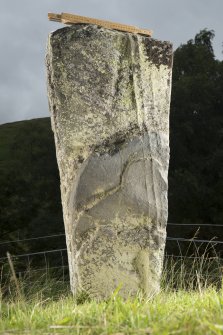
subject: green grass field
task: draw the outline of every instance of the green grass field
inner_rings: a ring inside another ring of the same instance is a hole
[[[1,317],[2,319],[0,328],[2,334],[18,334],[22,333],[35,334],[132,334],[192,334],[196,335],[219,334],[223,334],[223,292],[212,289],[206,289],[205,291],[199,292],[188,292],[184,291],[172,292],[161,292],[156,298],[145,300],[139,297],[133,300],[123,301],[119,296],[114,294],[109,301],[98,303],[94,301],[86,302],[82,304],[77,304],[71,296],[62,296],[59,300],[43,299],[39,296],[31,301],[24,301],[1,303]]]
[[[164,269],[161,292],[157,296],[148,298],[139,294],[136,298],[125,301],[119,296],[118,289],[107,301],[101,302],[90,300],[84,293],[80,294],[74,299],[70,293],[67,281],[52,279],[53,275],[43,274],[34,278],[27,276],[20,280],[21,296],[18,296],[14,283],[9,277],[7,283],[2,284],[0,310],[1,319],[0,326],[0,334],[105,334],[121,335],[132,334],[154,334],[158,335],[177,334],[199,335],[218,334],[223,334],[223,290],[221,286],[221,264],[213,261],[214,260],[198,260],[192,262],[188,268],[182,260],[178,264],[169,262]],[[214,273],[214,277],[209,276]]]

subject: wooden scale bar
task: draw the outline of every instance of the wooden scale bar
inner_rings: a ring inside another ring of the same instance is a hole
[[[50,21],[54,21],[59,22],[70,25],[71,24],[76,24],[80,23],[89,24],[93,24],[110,29],[113,29],[132,33],[145,35],[148,36],[152,36],[152,31],[144,29],[141,29],[137,27],[129,25],[126,25],[109,21],[96,19],[83,16],[75,15],[66,13],[56,14],[52,13],[48,13],[48,18]]]

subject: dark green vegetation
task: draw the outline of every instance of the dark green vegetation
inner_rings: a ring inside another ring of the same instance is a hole
[[[202,30],[195,38],[177,49],[174,56],[173,81],[170,126],[171,153],[169,181],[170,185],[169,196],[169,203],[170,207],[169,222],[188,222],[222,224],[223,220],[223,121],[223,62],[215,59],[212,46],[213,32]]]
[[[51,130],[49,118],[34,120],[1,125],[0,128],[0,183],[1,187],[0,198],[0,242],[14,239],[55,234],[59,232],[64,232],[61,203],[60,199],[59,178],[55,152],[53,134]],[[8,245],[0,245],[0,257],[4,257],[7,250],[13,253],[35,252],[40,250],[53,249],[57,244],[57,248],[64,247],[64,239],[40,240]]]
[[[170,145],[171,151],[170,158],[169,181],[169,222],[213,224],[213,228],[202,227],[197,235],[198,238],[210,239],[216,236],[218,240],[223,240],[222,228],[215,229],[214,224],[223,224],[223,98],[223,61],[216,60],[213,52],[212,41],[214,37],[213,31],[202,30],[194,39],[179,47],[174,53],[173,81],[170,118]],[[195,228],[171,227],[167,231],[172,237],[175,229],[175,236],[188,237],[192,238],[195,232]]]
[[[203,30],[192,40],[178,48],[175,52],[173,74],[173,82],[170,125],[170,139],[171,153],[169,177],[169,222],[177,222],[223,224],[223,218],[223,86],[223,62],[215,59],[212,46],[212,40],[214,36],[212,31]],[[53,234],[64,231],[63,225],[59,185],[59,177],[56,161],[53,134],[51,130],[49,118],[13,123],[0,126],[0,217],[1,241],[22,237],[21,238]],[[65,247],[63,238],[42,240],[11,246],[9,250],[13,253],[31,252],[56,248]],[[205,230],[198,236],[208,239],[215,236],[223,240],[223,234],[219,231]],[[183,232],[181,227],[178,231],[174,228],[176,236],[193,237],[194,230]],[[0,245],[0,252],[3,257],[9,246]],[[171,245],[167,247],[171,250]]]

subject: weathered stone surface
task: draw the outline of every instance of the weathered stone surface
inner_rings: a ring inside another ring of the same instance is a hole
[[[157,41],[147,37],[100,28],[94,25],[76,25],[58,30],[49,36],[47,56],[49,105],[56,146],[58,164],[60,172],[62,201],[70,271],[71,288],[73,292],[84,289],[92,296],[102,298],[107,297],[118,285],[122,287],[120,291],[123,296],[134,294],[141,289],[147,294],[152,294],[158,290],[162,266],[166,234],[167,208],[167,180],[169,157],[169,111],[172,61],[172,48],[169,43]]]

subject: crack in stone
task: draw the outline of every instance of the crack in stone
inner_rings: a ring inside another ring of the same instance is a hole
[[[127,161],[124,165],[123,169],[120,175],[120,180],[118,185],[106,191],[101,192],[94,195],[89,199],[88,204],[84,205],[80,204],[77,208],[79,219],[81,215],[82,215],[97,205],[102,201],[106,199],[107,197],[112,195],[116,193],[123,187],[124,181],[124,176],[126,172],[133,163],[137,163],[136,162],[145,160],[145,158],[133,159],[132,161],[131,158],[135,155],[131,155]]]

